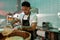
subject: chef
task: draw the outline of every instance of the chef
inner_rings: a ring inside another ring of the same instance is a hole
[[[16,16],[19,16],[17,18],[21,20],[22,30],[30,32],[32,36],[31,35],[31,40],[35,40],[33,38],[33,32],[36,28],[37,24],[37,18],[36,14],[35,14],[30,11],[31,7],[29,2],[25,1],[23,2],[22,3],[22,8],[21,6],[22,12]]]

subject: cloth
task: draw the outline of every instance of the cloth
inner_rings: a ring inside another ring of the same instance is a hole
[[[45,37],[45,31],[37,30],[37,35],[40,36]]]

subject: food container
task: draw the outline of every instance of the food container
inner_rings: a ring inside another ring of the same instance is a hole
[[[5,40],[6,38],[7,37],[18,36],[22,37],[26,40],[30,40],[31,38],[31,34],[30,33],[25,31],[15,30],[16,31],[12,31],[14,32],[10,34],[9,35],[4,37],[1,33],[0,36],[1,37],[0,40]]]
[[[29,32],[17,30],[15,31],[8,36],[20,36],[24,38],[26,40],[30,40],[31,38],[31,34]]]

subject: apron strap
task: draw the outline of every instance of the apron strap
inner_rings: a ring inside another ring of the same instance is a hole
[[[27,19],[28,20],[30,20],[30,17],[31,11]],[[22,21],[23,19],[25,15],[23,15]]]

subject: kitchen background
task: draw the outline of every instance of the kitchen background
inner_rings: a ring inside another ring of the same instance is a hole
[[[60,28],[60,0],[25,0],[28,1],[31,3],[32,9],[36,9],[35,13],[37,10],[38,16],[37,14],[38,18],[38,24],[37,25],[41,27],[42,26],[42,22],[49,22],[53,25],[50,27],[59,28]],[[14,13],[15,11],[19,11],[21,8],[21,4],[20,6],[21,2],[26,1],[24,0],[0,0],[0,19],[3,18],[7,18],[5,16],[6,14],[3,16],[2,17],[2,12],[4,15],[4,13],[8,13],[9,12]],[[20,1],[20,2],[19,3],[19,1]]]

